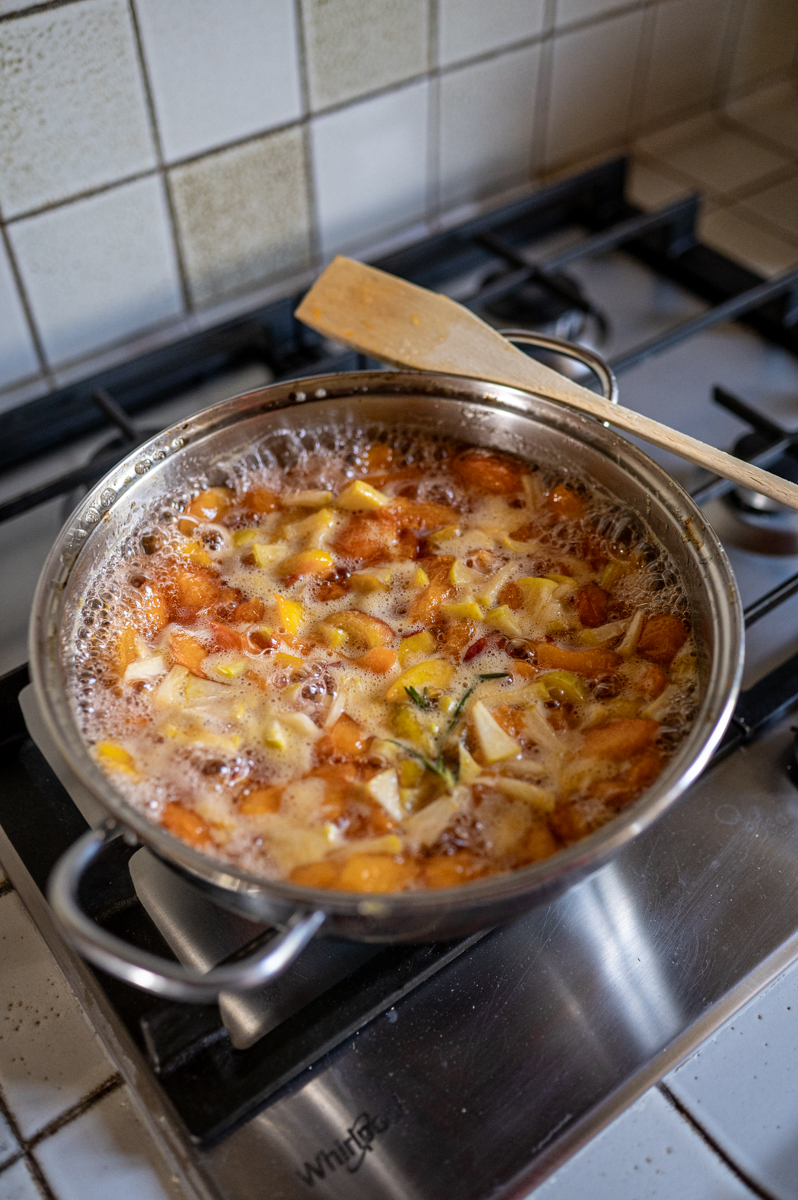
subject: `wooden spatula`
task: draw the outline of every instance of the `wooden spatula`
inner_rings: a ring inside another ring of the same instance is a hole
[[[471,312],[450,299],[340,255],[324,271],[295,312],[297,318],[328,337],[394,366],[484,379],[537,393],[596,417],[728,479],[798,510],[798,486],[634,411],[608,403],[566,377],[527,356]]]

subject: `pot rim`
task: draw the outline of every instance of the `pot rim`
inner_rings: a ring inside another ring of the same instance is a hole
[[[240,896],[266,897],[298,909],[321,909],[332,915],[421,915],[427,910],[484,904],[531,892],[547,894],[599,867],[664,813],[703,771],[723,735],[739,691],[743,667],[743,616],[737,585],[723,545],[691,497],[661,466],[621,435],[596,420],[534,393],[478,379],[421,372],[384,370],[312,376],[274,384],[223,401],[161,432],[134,450],[93,487],[63,527],[42,570],[34,598],[30,626],[30,669],[36,695],[47,729],[72,770],[112,817],[164,860],[202,885]],[[590,443],[662,502],[704,568],[701,575],[711,603],[716,637],[705,693],[689,733],[657,779],[629,808],[585,838],[532,865],[453,888],[376,895],[316,889],[258,876],[193,849],[137,809],[118,791],[89,755],[67,697],[59,618],[72,573],[93,532],[110,519],[113,508],[151,467],[225,428],[261,414],[312,402],[394,392],[474,403],[530,419],[543,422]]]

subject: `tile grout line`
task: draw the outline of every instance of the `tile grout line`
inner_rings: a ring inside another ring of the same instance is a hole
[[[294,14],[296,27],[297,51],[297,58],[302,114],[300,126],[302,130],[302,149],[305,172],[305,185],[309,211],[310,261],[314,269],[320,269],[322,263],[320,225],[315,177],[313,167],[310,118],[311,112],[309,71],[303,12],[302,0],[294,0]]]
[[[36,15],[81,2],[81,0],[46,0],[44,2],[32,5],[24,9],[17,9],[7,13],[0,15],[0,24],[8,23],[27,16]]]
[[[679,1099],[663,1080],[656,1085],[659,1092],[700,1138],[720,1159],[733,1175],[741,1182],[760,1200],[779,1200],[779,1197],[762,1186],[737,1164],[710,1134],[704,1128],[693,1114]]]
[[[82,1116],[107,1096],[120,1088],[123,1082],[120,1074],[115,1072],[74,1105],[52,1120],[29,1139],[21,1143],[25,1151],[29,1152],[45,1140],[54,1135],[67,1125]]]
[[[169,215],[175,258],[185,312],[190,313],[194,310],[187,272],[169,177],[165,164],[163,149],[154,101],[135,4],[135,0],[128,0],[128,9],[134,36],[145,98],[158,165],[158,172],[161,179]]]
[[[41,1167],[37,1161],[27,1153],[23,1136],[15,1117],[6,1100],[0,1087],[0,1114],[4,1118],[17,1142],[20,1147],[20,1151],[7,1161],[0,1170],[0,1175],[23,1158],[34,1178],[35,1183],[44,1200],[57,1200]]]

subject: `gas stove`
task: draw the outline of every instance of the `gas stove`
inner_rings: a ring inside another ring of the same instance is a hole
[[[678,805],[601,871],[554,903],[506,927],[445,944],[385,948],[318,941],[285,978],[254,994],[221,997],[218,1006],[191,1006],[155,999],[87,966],[65,945],[42,896],[57,856],[101,815],[48,741],[22,666],[0,678],[0,858],[103,1038],[190,1195],[238,1200],[260,1197],[476,1198],[522,1196],[798,956],[798,793],[789,712],[798,705],[798,545],[796,517],[646,446],[698,498],[723,538],[740,583],[749,631],[744,691],[714,763]],[[602,349],[621,379],[624,403],[795,479],[798,437],[788,426],[798,391],[798,271],[767,282],[696,241],[697,195],[644,213],[624,200],[625,161],[615,160],[385,258],[376,265],[463,301],[497,326],[551,331]],[[293,321],[294,296],[4,414],[0,466],[6,473],[0,520],[57,507],[62,517],[86,487],[148,434],[210,401],[271,380],[375,365],[321,339]],[[82,902],[100,923],[145,948],[206,968],[240,954],[271,932],[221,912],[141,848],[119,843],[88,878]],[[70,460],[58,462],[52,452],[68,442]]]

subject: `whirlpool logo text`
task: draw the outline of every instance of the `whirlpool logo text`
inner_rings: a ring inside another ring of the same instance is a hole
[[[296,1171],[299,1178],[311,1189],[317,1181],[322,1181],[338,1171],[343,1171],[353,1174],[359,1171],[367,1156],[374,1148],[377,1139],[396,1123],[402,1112],[400,1104],[396,1101],[388,1111],[376,1116],[364,1110],[346,1130],[344,1134],[327,1147],[318,1151],[312,1160],[306,1160],[302,1170]]]

